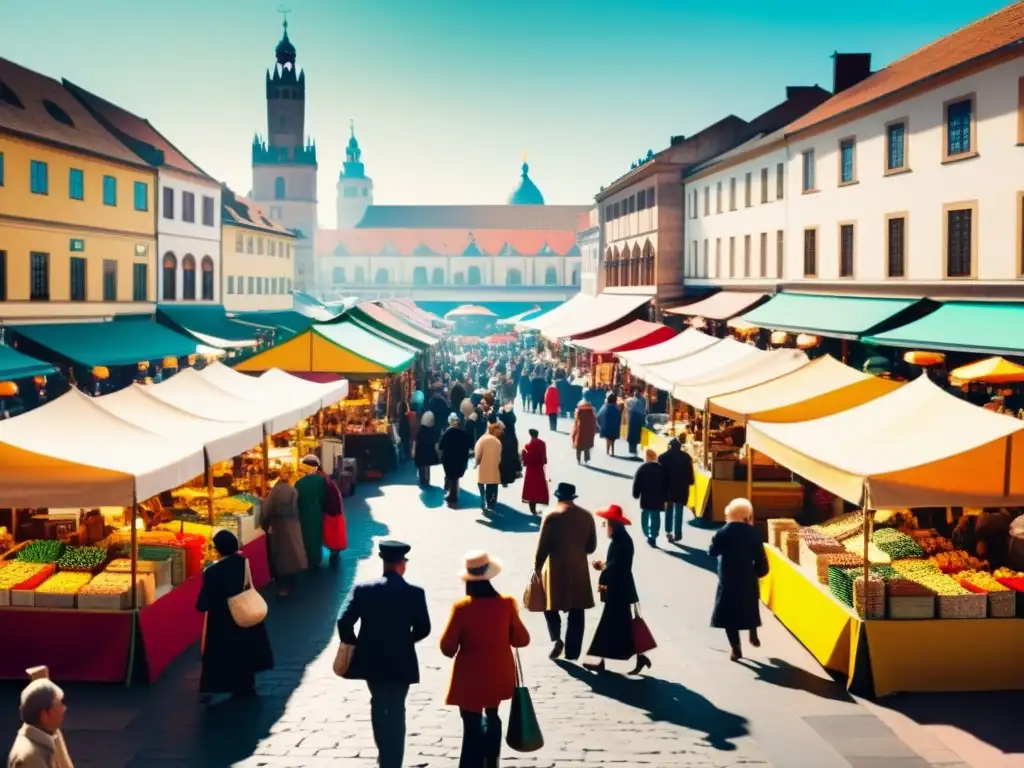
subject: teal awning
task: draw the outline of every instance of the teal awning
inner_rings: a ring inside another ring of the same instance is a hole
[[[1024,355],[1024,303],[951,302],[942,305],[934,312],[920,319],[889,331],[866,337],[863,341],[875,344],[907,348],[975,353],[986,355]]]
[[[148,319],[120,321],[15,326],[15,332],[29,342],[71,363],[90,367],[132,365],[142,361],[158,361],[168,357],[182,357],[197,353],[197,342]]]
[[[857,339],[917,303],[918,299],[876,298],[788,293],[781,293],[738,319],[761,328],[799,333],[807,333],[837,338]]]
[[[33,377],[39,375],[50,375],[56,371],[54,366],[24,354],[4,344],[0,344],[0,381],[16,380]]]
[[[416,354],[415,350],[398,342],[367,329],[353,322],[343,322],[335,324],[321,324],[313,326],[313,331],[334,344],[365,359],[376,363],[392,372],[399,372],[408,368],[415,358]]]
[[[316,321],[300,312],[293,310],[280,310],[274,311],[268,310],[231,313],[233,320],[265,327],[270,327],[287,336],[295,335],[304,331],[313,325]]]
[[[259,327],[253,324],[239,322],[228,317],[223,305],[161,305],[157,307],[156,319],[169,327],[190,335],[202,344],[223,349],[229,349],[256,345],[257,338],[262,330],[275,330],[271,324]]]
[[[423,351],[438,343],[438,339],[411,325],[406,321],[387,310],[370,302],[363,302],[347,309],[335,322],[352,322],[369,331],[390,340],[418,351]]]

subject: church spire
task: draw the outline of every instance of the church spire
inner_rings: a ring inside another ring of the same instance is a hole
[[[354,132],[354,120],[350,120],[350,137],[346,149],[346,159],[343,164],[342,177],[347,178],[365,178],[365,169],[364,165],[361,161],[361,150],[357,139]]]
[[[280,6],[277,11],[283,15],[283,35],[281,40],[275,48],[275,52],[277,63],[283,67],[289,66],[294,68],[297,54],[295,47],[291,42],[288,36],[288,25],[287,16],[292,11],[284,6]]]

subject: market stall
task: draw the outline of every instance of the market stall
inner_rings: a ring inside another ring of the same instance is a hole
[[[540,328],[541,335],[550,342],[556,343],[562,340],[582,338],[601,334],[625,323],[628,319],[651,301],[651,297],[622,294],[602,294],[595,297],[580,310],[564,314]],[[568,303],[550,312],[550,316],[567,306]],[[537,319],[542,321],[547,315]],[[524,325],[532,325],[529,321]]]
[[[618,364],[616,353],[647,348],[667,341],[676,336],[676,331],[666,326],[637,319],[627,323],[604,333],[573,340],[570,345],[587,355],[586,366],[590,371],[591,387],[609,384],[613,381]]]
[[[813,420],[789,423],[747,422],[747,444],[862,510],[802,530],[792,521],[776,521],[767,544],[772,570],[762,584],[762,599],[825,666],[848,675],[850,687],[879,696],[901,691],[1024,689],[1024,666],[1014,661],[1024,640],[1024,620],[1015,617],[1024,575],[999,565],[996,548],[971,552],[958,547],[972,512],[1024,505],[1024,423],[980,409],[945,393],[923,376],[915,381],[854,407]],[[936,529],[957,518],[962,515],[949,537]],[[917,516],[931,513],[931,526],[921,525]]]

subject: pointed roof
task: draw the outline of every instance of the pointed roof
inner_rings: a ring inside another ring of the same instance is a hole
[[[428,256],[433,255],[438,255],[430,246],[422,242],[413,249],[412,255]]]
[[[346,256],[350,255],[343,243],[340,240],[335,247],[333,251],[333,256]]]
[[[570,249],[563,256],[581,256],[581,252],[578,246],[579,245],[574,242]]]
[[[501,256],[517,256],[522,254],[507,241],[506,241],[496,255]]]
[[[469,243],[461,255],[464,256],[483,256],[484,254],[479,248],[475,239],[471,234]]]
[[[296,49],[288,37],[288,23],[286,17],[283,23],[283,36],[275,48],[275,54],[277,62],[283,67],[289,65],[294,68],[297,54]]]
[[[529,167],[528,163],[524,161],[521,170],[521,181],[517,189],[513,192],[508,201],[510,205],[544,205],[544,199],[542,194],[539,189],[529,177]]]
[[[388,240],[384,246],[381,250],[378,255],[400,255],[399,249],[395,246],[391,240]]]
[[[545,240],[541,248],[538,250],[536,255],[541,256],[558,255],[550,246],[546,240]]]

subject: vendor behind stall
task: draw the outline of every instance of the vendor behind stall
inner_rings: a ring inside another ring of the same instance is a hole
[[[1013,519],[1006,509],[986,509],[977,514],[963,514],[953,533],[954,544],[981,559],[988,560],[993,569],[1005,566],[1010,548],[1010,531]]]

